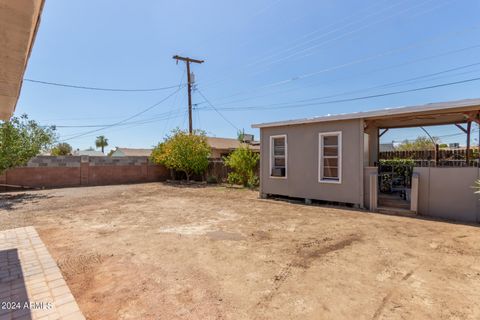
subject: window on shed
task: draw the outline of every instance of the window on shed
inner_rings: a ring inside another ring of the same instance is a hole
[[[320,133],[319,136],[319,181],[324,182],[341,183],[341,132],[333,132],[331,133]]]
[[[272,136],[270,142],[270,152],[271,156],[270,161],[270,175],[273,177],[286,177],[287,156],[287,152],[286,135],[279,136]]]

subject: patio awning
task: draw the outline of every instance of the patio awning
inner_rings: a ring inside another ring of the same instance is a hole
[[[40,21],[41,12],[44,4],[44,0],[0,0],[0,120],[8,120],[12,115],[15,109],[20,93],[24,74],[33,45]]]

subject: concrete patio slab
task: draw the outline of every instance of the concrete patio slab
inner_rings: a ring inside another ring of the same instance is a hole
[[[0,231],[0,320],[35,319],[85,319],[67,285],[56,263],[50,255],[35,229],[32,226]]]

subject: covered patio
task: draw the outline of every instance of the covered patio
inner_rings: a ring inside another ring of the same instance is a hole
[[[476,222],[480,221],[480,208],[478,198],[474,193],[475,181],[480,178],[479,166],[480,160],[478,151],[474,156],[473,148],[478,150],[478,146],[472,146],[472,127],[480,124],[480,99],[472,99],[404,108],[386,109],[364,118],[364,162],[365,202],[367,207],[372,211],[403,213],[428,215],[443,218]],[[380,138],[391,129],[408,128],[417,127],[421,128],[432,141],[434,148],[424,151],[396,153],[392,151],[384,153],[380,153]],[[440,125],[452,125],[458,128],[459,132],[464,134],[465,148],[456,153],[457,157],[456,161],[447,161],[442,156],[447,153],[439,149],[439,145],[429,133],[428,127]],[[386,180],[390,183],[390,188],[383,187]],[[397,159],[403,157],[403,163]]]

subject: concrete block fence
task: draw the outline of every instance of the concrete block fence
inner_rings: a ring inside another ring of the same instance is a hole
[[[157,165],[149,162],[148,157],[135,156],[129,157],[101,157],[79,156],[39,156],[30,160],[26,166],[10,169],[0,175],[0,184],[36,188],[53,188],[87,186],[124,184],[163,181],[174,178],[182,179],[182,173],[174,174],[168,169],[161,165]],[[196,180],[203,180],[210,176],[214,176],[219,181],[225,181],[229,171],[220,159],[211,159],[206,173],[192,178]],[[0,186],[0,191],[10,190],[10,187]]]

